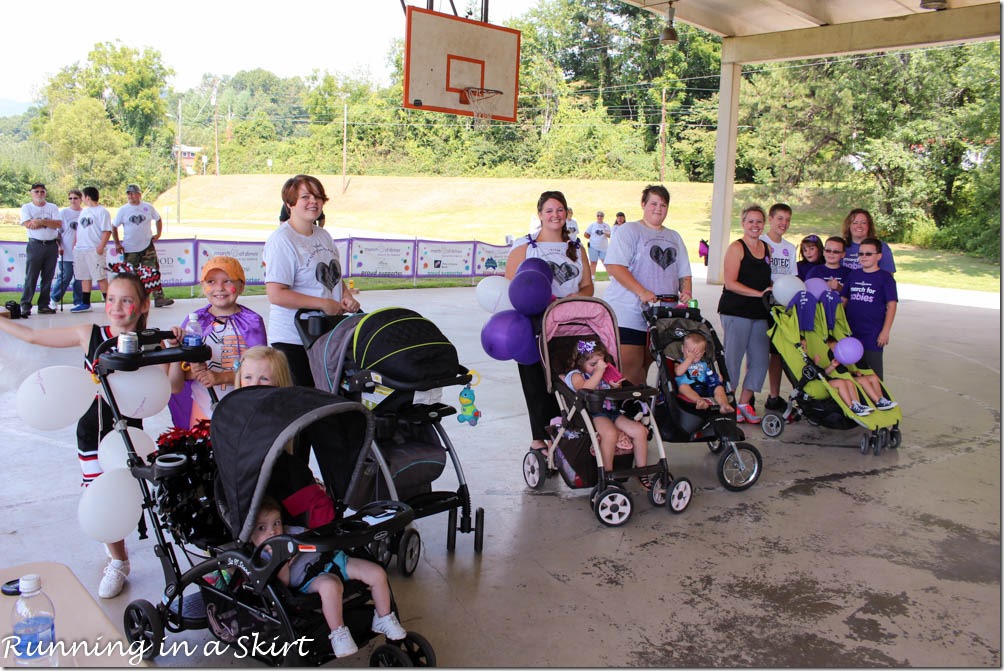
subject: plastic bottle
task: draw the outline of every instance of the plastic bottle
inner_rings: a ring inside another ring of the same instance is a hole
[[[186,324],[184,328],[182,343],[182,347],[200,347],[203,343],[203,331],[198,319],[197,313],[190,313]]]
[[[20,639],[14,649],[15,662],[20,666],[49,667],[58,666],[59,656],[53,648],[55,643],[54,620],[55,609],[51,600],[41,589],[41,578],[34,573],[21,577],[19,582],[20,596],[13,606],[10,619],[13,625],[13,634]]]

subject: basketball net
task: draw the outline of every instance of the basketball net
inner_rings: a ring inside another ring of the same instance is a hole
[[[490,126],[492,106],[488,101],[502,93],[498,90],[473,87],[466,87],[459,92],[459,99],[460,103],[470,105],[473,112],[472,128],[476,130],[483,130]]]

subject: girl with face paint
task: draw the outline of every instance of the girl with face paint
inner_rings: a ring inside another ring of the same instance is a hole
[[[105,326],[89,323],[54,328],[34,329],[8,319],[0,319],[0,330],[27,343],[56,348],[80,347],[85,355],[85,367],[92,371],[94,352],[103,342],[125,332],[138,332],[144,329],[150,308],[150,301],[139,277],[131,273],[121,273],[108,283],[105,311],[109,324]],[[82,486],[86,486],[102,473],[97,457],[99,441],[113,429],[114,421],[109,407],[98,396],[78,422],[77,431],[78,456],[83,475]],[[99,597],[112,598],[120,593],[129,572],[129,563],[124,539],[106,544],[106,552],[110,558],[99,587]],[[142,429],[142,420],[126,418],[129,425]]]
[[[227,256],[214,256],[202,268],[202,290],[210,304],[186,317],[180,325],[171,329],[179,340],[192,315],[196,317],[203,336],[203,341],[212,351],[212,359],[203,363],[193,363],[184,370],[180,367],[172,368],[172,386],[180,391],[173,395],[169,404],[174,425],[185,428],[194,426],[201,420],[211,418],[214,404],[208,389],[213,389],[218,401],[235,388],[235,372],[241,357],[250,347],[267,344],[264,320],[258,313],[237,303],[245,288],[245,272],[237,259]]]

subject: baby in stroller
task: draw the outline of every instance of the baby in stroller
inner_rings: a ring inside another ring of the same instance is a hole
[[[721,414],[731,414],[735,408],[730,405],[726,391],[721,379],[711,368],[705,360],[706,346],[707,342],[704,336],[696,332],[691,332],[685,336],[682,346],[683,357],[674,367],[679,394],[693,402],[698,410],[706,410],[716,403]]]
[[[648,428],[640,422],[624,415],[613,401],[605,399],[599,409],[590,413],[599,439],[604,470],[608,472],[613,470],[614,453],[618,442],[618,430],[631,438],[635,467],[643,467],[647,464],[648,450]],[[586,389],[590,390],[611,389],[613,385],[621,386],[623,379],[612,363],[612,359],[601,342],[590,340],[578,340],[572,368],[565,376],[565,383],[574,390]],[[652,488],[647,474],[639,475],[639,480],[645,489]],[[607,378],[612,378],[613,384]]]
[[[356,557],[350,557],[339,549],[329,561],[323,561],[321,557],[306,553],[296,555],[279,569],[277,577],[284,585],[297,587],[301,593],[315,593],[320,596],[322,613],[330,630],[329,638],[335,656],[339,658],[356,654],[358,647],[343,619],[342,602],[344,580],[357,580],[366,584],[371,592],[375,606],[372,627],[373,632],[385,635],[388,640],[402,640],[408,635],[391,609],[391,595],[386,573],[379,564]],[[266,495],[259,510],[251,538],[252,545],[259,546],[272,537],[285,533],[294,535],[306,531],[304,527],[284,526],[281,505],[273,498]],[[267,550],[262,556],[268,560]]]

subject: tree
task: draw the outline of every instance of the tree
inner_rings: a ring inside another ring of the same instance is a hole
[[[74,102],[58,106],[41,139],[48,144],[52,153],[52,168],[63,186],[94,185],[103,191],[124,186],[129,179],[130,151],[133,147],[131,137],[116,128],[108,118],[102,103],[92,98],[84,98]]]

